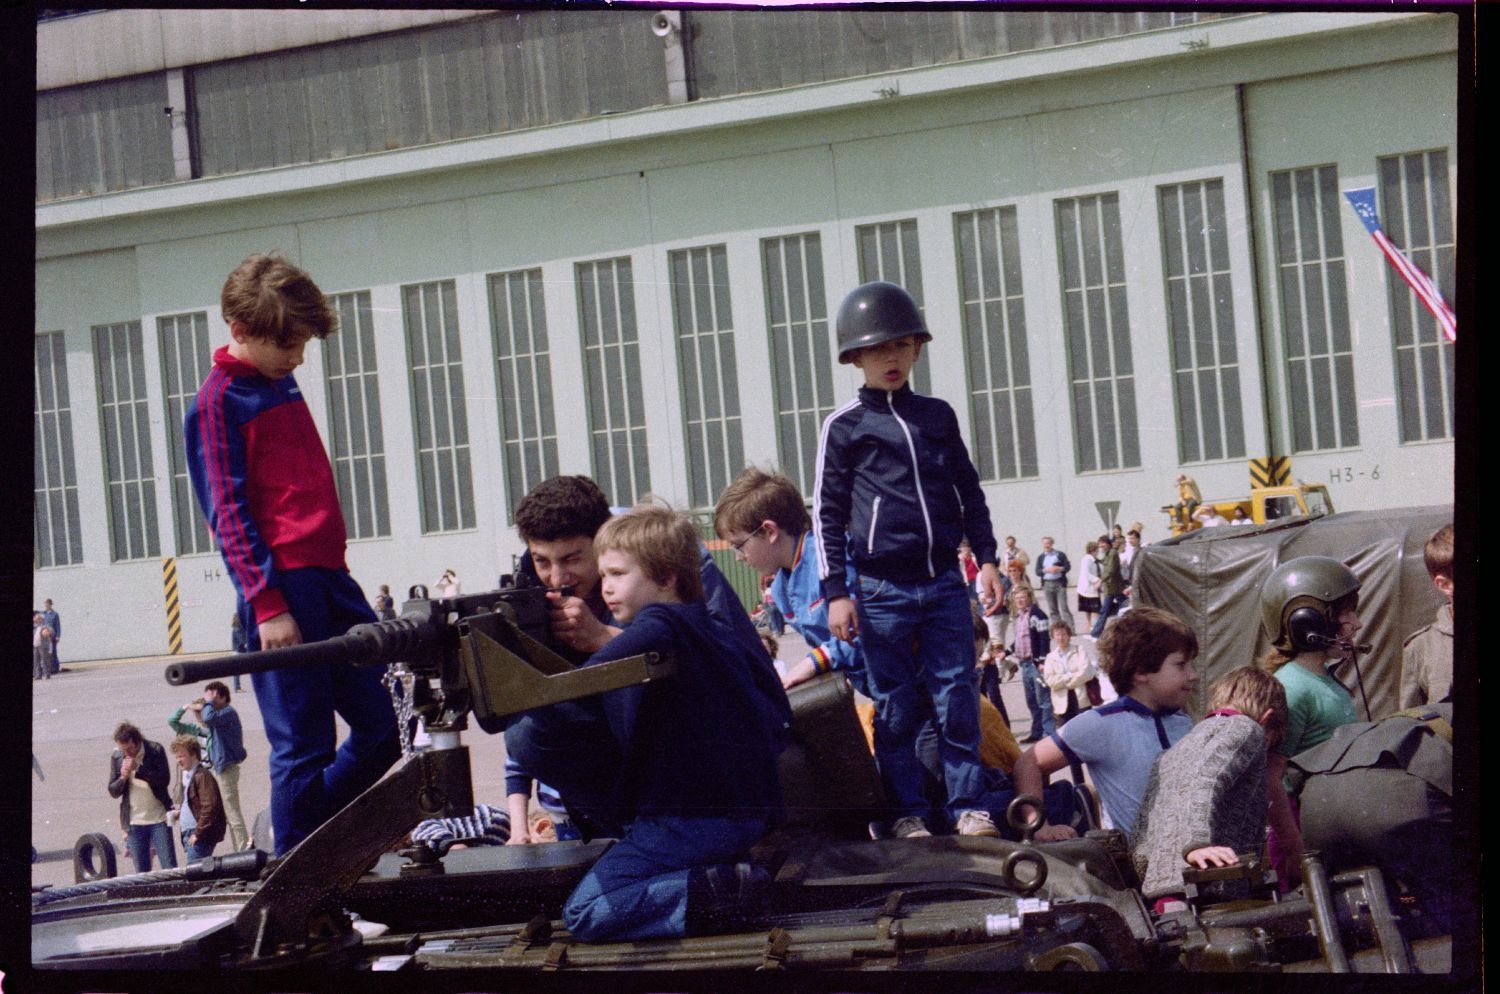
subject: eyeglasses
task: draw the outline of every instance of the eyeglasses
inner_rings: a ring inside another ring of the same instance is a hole
[[[736,555],[743,555],[746,544],[753,538],[760,534],[765,529],[763,524],[738,542],[731,542],[730,544],[733,550]]]

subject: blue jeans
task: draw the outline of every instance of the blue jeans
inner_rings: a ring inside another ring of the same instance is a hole
[[[191,829],[183,829],[180,834],[186,861],[194,861],[211,856],[216,845],[191,845],[188,840],[195,830]]]
[[[563,922],[576,939],[592,942],[681,937],[686,934],[689,869],[739,861],[765,832],[766,820],[760,817],[693,818],[673,816],[644,816],[636,818],[625,833],[592,867],[571,894],[563,909]]]
[[[381,684],[382,671],[378,667],[340,664],[252,673],[251,677],[270,747],[271,809],[276,855],[283,855],[330,817],[375,783],[401,755],[390,693]],[[376,620],[358,585],[347,572],[313,567],[281,571],[277,580],[306,643],[343,634],[355,625]],[[259,634],[252,608],[242,601],[239,608],[252,652],[260,648]],[[350,726],[349,735],[336,751],[335,712]]]
[[[923,769],[915,754],[915,742],[923,724],[932,716],[936,720],[950,815],[977,808],[984,783],[979,755],[978,693],[974,676],[975,653],[971,613],[961,573],[956,567],[932,580],[901,584],[861,575],[858,581],[857,611],[870,693],[876,704],[877,760],[883,764],[882,773],[900,815],[925,815],[927,807],[922,788]]]
[[[1089,634],[1096,639],[1102,635],[1108,619],[1116,615],[1122,606],[1127,602],[1127,598],[1122,594],[1114,595],[1101,595],[1101,609],[1095,624]]]
[[[586,816],[597,833],[619,836],[625,828],[615,794],[622,758],[621,749],[604,716],[599,697],[560,703],[526,712],[511,719],[505,731],[506,753],[527,773],[558,790],[570,814]]]
[[[162,821],[153,824],[143,825],[132,824],[128,826],[128,838],[131,855],[137,872],[143,873],[151,870],[151,848],[155,848],[160,868],[175,868],[177,864],[171,829],[166,822]]]
[[[1023,686],[1024,695],[1031,719],[1031,736],[1049,736],[1055,731],[1055,720],[1049,691],[1040,683],[1040,671],[1034,659],[1022,659],[1019,664],[1019,670]]]
[[[978,685],[981,696],[987,697],[999,713],[1008,728],[1010,727],[1010,719],[1005,706],[1001,690],[1000,671],[999,664],[995,663],[984,667],[979,673]]]

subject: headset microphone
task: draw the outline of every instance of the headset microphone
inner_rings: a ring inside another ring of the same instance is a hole
[[[1304,636],[1308,644],[1315,648],[1337,648],[1351,655],[1358,653],[1368,654],[1373,651],[1373,645],[1356,643],[1346,639],[1340,639],[1315,633]]]

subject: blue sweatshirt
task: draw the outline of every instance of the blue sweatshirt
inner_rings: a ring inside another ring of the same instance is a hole
[[[719,624],[747,651],[735,654],[747,666],[753,683],[767,699],[780,701],[778,742],[783,746],[791,742],[791,711],[772,658],[766,650],[744,606],[716,563],[708,549],[700,543],[700,573],[708,614]],[[598,621],[612,627],[619,627],[603,601],[601,587],[596,585],[587,603]],[[529,550],[523,556],[517,571],[539,582]],[[564,650],[559,653],[569,659],[570,653]],[[614,508],[613,513],[623,513],[624,509]]]
[[[897,392],[861,387],[857,399],[834,411],[825,421],[820,439],[814,501],[820,581],[829,600],[849,595],[845,573],[845,544],[847,535],[858,574],[901,583],[932,579],[955,567],[958,545],[966,536],[980,565],[996,563],[996,544],[978,473],[968,456],[953,409],[940,399],[917,395],[905,384]]]
[[[785,693],[777,682],[774,699],[759,690],[751,676],[753,667],[736,639],[698,604],[652,604],[642,609],[622,633],[587,661],[586,666],[653,651],[674,654],[678,669],[671,677],[603,694],[603,712],[624,755],[618,800],[629,818],[638,815],[698,817],[779,816],[782,804],[777,766],[779,715],[787,707]]]

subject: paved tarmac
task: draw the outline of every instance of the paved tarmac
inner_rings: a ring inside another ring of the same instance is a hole
[[[201,687],[174,687],[166,683],[163,673],[169,662],[204,657],[187,655],[63,663],[65,672],[32,684],[32,751],[45,779],[32,775],[31,838],[40,860],[32,866],[32,886],[74,884],[73,845],[86,833],[101,833],[115,845],[120,873],[134,872],[122,849],[118,801],[107,793],[113,729],[124,719],[139,725],[145,737],[166,745],[174,735],[165,722],[175,708],[201,695]],[[241,807],[248,827],[271,800],[267,761],[269,750],[259,709],[248,675],[231,701],[241,716],[248,754],[240,778]],[[503,738],[486,734],[472,724],[464,739],[470,749],[476,800],[503,806]],[[1027,735],[1029,724],[1020,683],[1014,679],[1001,688],[1017,738]],[[801,659],[806,650],[799,636],[789,630],[781,639],[781,659],[791,662]],[[348,730],[337,722],[340,742]],[[216,854],[227,852],[227,842],[220,845]],[[179,840],[177,857],[183,859]]]
[[[45,780],[32,776],[31,838],[40,860],[32,866],[32,886],[74,884],[73,847],[82,835],[102,832],[116,847],[120,874],[133,872],[133,864],[123,856],[118,801],[107,793],[113,731],[120,721],[129,720],[140,726],[144,736],[166,746],[174,736],[166,721],[176,708],[201,695],[202,686],[173,687],[164,680],[164,670],[170,662],[218,655],[186,655],[65,663],[63,672],[32,684],[32,748]],[[232,704],[240,714],[248,756],[242,768],[240,783],[241,808],[249,830],[257,813],[269,806],[268,742],[249,676],[241,678],[242,692],[231,691]],[[503,805],[504,739],[485,734],[472,724],[464,739],[469,746],[477,800]],[[340,743],[348,727],[336,720]],[[219,856],[228,851],[227,840],[215,850]],[[183,856],[179,838],[176,853],[180,864]]]

